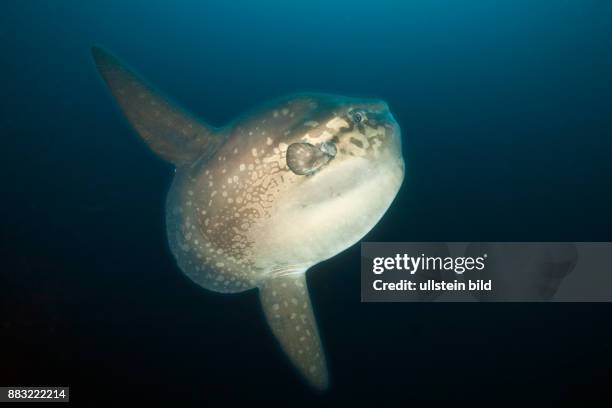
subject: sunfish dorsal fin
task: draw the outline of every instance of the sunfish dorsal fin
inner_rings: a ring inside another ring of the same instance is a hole
[[[328,373],[324,354],[318,332],[306,284],[305,273],[299,273],[269,278],[259,285],[259,296],[268,322],[274,334],[279,341],[281,346],[292,362],[311,385],[320,390],[328,388]]]
[[[190,163],[204,155],[212,155],[223,142],[224,138],[215,133],[214,129],[199,121],[179,108],[174,106],[165,98],[146,84],[132,72],[124,66],[114,57],[100,48],[93,47],[92,52],[97,68],[129,121],[152,150],[162,158],[178,166]]]

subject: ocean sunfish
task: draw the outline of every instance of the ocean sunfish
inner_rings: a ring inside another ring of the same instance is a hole
[[[399,127],[385,102],[321,94],[300,94],[270,103],[221,128],[211,127],[172,104],[104,50],[94,47],[92,52],[98,69],[128,120],[152,151],[175,166],[175,175],[166,201],[166,226],[170,248],[181,270],[198,285],[215,292],[234,293],[257,288],[267,321],[285,353],[310,384],[320,390],[328,387],[328,372],[307,288],[305,274],[308,269],[355,244],[381,219],[399,190],[404,174]]]

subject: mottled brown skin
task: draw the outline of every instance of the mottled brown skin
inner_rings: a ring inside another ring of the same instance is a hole
[[[318,94],[305,94],[279,100],[250,113],[221,129],[215,129],[197,120],[169,103],[110,55],[99,49],[93,50],[98,68],[129,120],[152,150],[176,166],[176,174],[167,198],[167,230],[170,247],[182,271],[201,287],[220,292],[238,292],[258,287],[265,315],[282,348],[309,383],[320,390],[328,386],[328,376],[325,360],[306,286],[305,272],[312,266],[335,255],[355,243],[369,231],[385,212],[401,185],[404,170],[399,129],[384,102]]]
[[[321,138],[328,140],[335,139],[341,155],[363,154],[363,144],[351,136],[356,127],[347,116],[349,110],[366,109],[371,112],[378,110],[384,114],[386,107],[383,103],[362,101],[323,95],[309,95],[288,99],[251,114],[222,130],[228,135],[225,143],[214,156],[179,168],[168,199],[168,232],[174,253],[192,252],[191,256],[177,256],[183,270],[197,283],[212,290],[227,292],[241,291],[257,286],[261,277],[295,268],[295,265],[266,265],[266,271],[257,263],[253,251],[254,241],[259,237],[251,235],[253,227],[271,217],[275,202],[298,184],[308,181],[309,176],[297,175],[288,168],[285,157],[288,146],[294,143]],[[335,117],[343,118],[349,126],[334,131],[325,125]],[[382,138],[378,135],[369,141]]]
[[[194,270],[192,278],[198,283],[210,289],[225,292],[237,292],[255,287],[259,275],[269,271],[263,271],[255,265],[252,252],[253,242],[249,235],[252,226],[258,221],[269,217],[275,198],[289,185],[296,182],[299,177],[292,173],[283,163],[284,152],[280,146],[291,138],[291,134],[284,135],[300,123],[295,114],[291,116],[280,108],[275,116],[271,111],[258,115],[250,115],[221,131],[226,134],[226,142],[212,158],[178,169],[168,201],[168,217],[184,225],[182,230],[172,228],[173,221],[168,222],[170,240],[176,239],[179,250],[189,248],[195,251],[197,260],[187,260],[182,270]],[[282,103],[283,107],[293,108],[302,115],[309,111],[310,98]],[[184,238],[190,229],[201,238],[196,249]],[[194,223],[187,226],[184,221],[188,218]]]

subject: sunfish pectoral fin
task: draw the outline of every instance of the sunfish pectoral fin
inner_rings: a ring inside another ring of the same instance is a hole
[[[322,347],[306,284],[305,273],[300,273],[274,277],[263,282],[259,287],[260,299],[268,322],[274,334],[279,341],[282,348],[299,371],[311,385],[320,390],[328,388],[328,373],[325,358]]]
[[[223,142],[223,138],[215,133],[213,129],[194,118],[189,114],[174,106],[165,98],[148,86],[132,72],[124,66],[114,57],[100,48],[93,47],[92,52],[96,65],[118,103],[130,122],[150,148],[162,158],[178,166],[190,163],[204,155],[211,155]]]

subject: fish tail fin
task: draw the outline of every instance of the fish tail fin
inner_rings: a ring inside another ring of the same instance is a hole
[[[259,295],[267,321],[285,353],[310,385],[319,390],[324,390],[328,388],[329,382],[327,367],[324,354],[307,288],[305,273],[299,273],[274,277],[266,280],[259,286]]]

